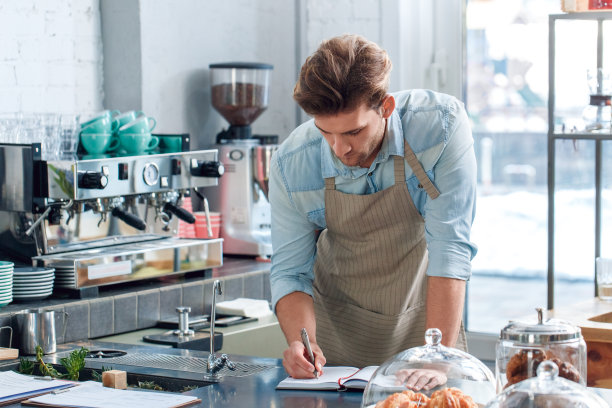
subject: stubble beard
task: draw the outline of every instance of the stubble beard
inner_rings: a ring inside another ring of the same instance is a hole
[[[382,126],[377,130],[377,137],[372,139],[370,143],[364,153],[358,155],[355,159],[356,164],[351,164],[347,163],[343,160],[341,160],[344,164],[350,167],[352,166],[357,167],[363,167],[362,165],[366,163],[371,158],[373,163],[374,157],[378,154],[384,138],[386,129],[387,120],[383,118],[382,122]]]

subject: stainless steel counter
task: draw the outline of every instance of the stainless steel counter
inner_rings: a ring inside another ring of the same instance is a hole
[[[107,359],[88,359],[85,367],[99,369],[103,366],[127,371],[131,373],[154,376],[161,376],[172,379],[197,382],[201,387],[183,394],[196,396],[203,401],[197,407],[233,408],[240,407],[275,408],[334,408],[338,407],[349,408],[361,407],[362,392],[275,390],[276,385],[287,376],[280,359],[262,358],[231,355],[231,359],[238,365],[237,376],[224,375],[219,383],[203,383],[204,373],[202,364],[208,354],[204,352],[135,345],[128,345],[95,341],[93,342],[78,342],[62,345],[57,353],[44,357],[47,362],[56,363],[72,349],[83,346],[91,349],[113,349],[127,352],[126,356]],[[612,405],[612,390],[590,388],[606,399]],[[10,362],[3,362],[0,366],[0,370],[12,369],[17,365],[17,360]],[[241,375],[240,370],[251,371],[251,375]],[[20,407],[18,403],[11,407]]]

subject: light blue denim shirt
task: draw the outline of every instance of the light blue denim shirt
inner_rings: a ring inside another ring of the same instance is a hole
[[[427,174],[441,193],[435,200],[430,199],[405,161],[406,184],[416,207],[425,220],[425,235],[429,254],[428,275],[468,280],[471,274],[471,260],[478,249],[470,240],[470,232],[475,211],[476,187],[476,162],[473,147],[473,139],[463,104],[454,97],[426,90],[412,90],[393,94],[396,100],[396,107],[388,122],[388,131],[379,153],[369,168],[348,167],[338,160],[312,120],[300,125],[281,145],[273,157],[270,172],[269,196],[272,215],[272,239],[273,251],[271,273],[271,288],[274,310],[279,299],[297,290],[313,296],[312,285],[314,277],[313,268],[316,255],[316,230],[326,229],[324,194],[324,178],[335,177],[336,189],[344,193],[362,195],[374,193],[390,187],[394,182],[393,155],[404,156],[404,143],[408,142]]]

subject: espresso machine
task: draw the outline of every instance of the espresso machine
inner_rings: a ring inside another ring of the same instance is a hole
[[[224,240],[224,253],[228,254],[256,256],[259,260],[268,260],[272,254],[271,235],[271,216],[268,195],[269,170],[272,154],[278,149],[278,135],[252,135],[251,125],[268,107],[268,94],[272,64],[233,62],[210,64],[212,105],[230,124],[229,128],[221,131],[217,136],[215,148],[219,150],[219,159],[225,169],[217,194],[211,194],[212,209],[222,213],[221,236]]]
[[[223,173],[223,165],[218,162],[218,153],[215,149],[125,156],[109,156],[92,159],[78,157],[68,160],[42,161],[40,143],[16,144],[0,143],[0,248],[4,257],[22,263],[55,268],[55,288],[75,290],[82,297],[96,296],[99,286],[182,273],[205,270],[222,265],[222,239],[185,239],[177,237],[178,219],[191,223],[195,222],[195,217],[180,206],[183,198],[200,188],[217,185],[219,178]]]

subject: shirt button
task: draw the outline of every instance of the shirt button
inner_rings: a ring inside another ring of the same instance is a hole
[[[419,183],[418,186],[418,188],[421,188],[422,190],[423,186],[423,185]]]

